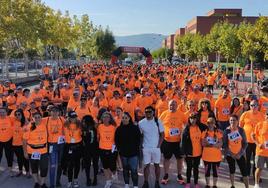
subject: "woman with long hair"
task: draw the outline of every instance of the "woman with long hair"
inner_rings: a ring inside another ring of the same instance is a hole
[[[97,133],[96,124],[92,116],[91,115],[87,115],[82,118],[81,124],[82,122],[83,144],[83,166],[85,169],[87,181],[87,186],[96,186],[97,184],[98,165],[99,157],[99,144],[97,138]],[[93,163],[93,167],[94,173],[93,182],[91,181],[90,174],[91,163]]]
[[[75,111],[70,111],[69,110],[67,119],[64,124],[64,128],[65,142],[66,142],[64,150],[64,158],[66,162],[68,178],[68,183],[67,187],[71,188],[72,187],[76,188],[79,187],[78,181],[78,177],[80,169],[80,161],[82,153],[82,133],[81,124],[79,120]]]
[[[116,127],[116,124],[112,117],[110,113],[106,111],[102,114],[101,119],[101,123],[98,127],[98,138],[99,142],[100,156],[103,167],[106,180],[106,183],[105,188],[110,188],[113,182],[112,181],[116,179],[117,179],[116,168],[117,151],[116,150],[114,139]]]
[[[235,97],[236,98],[233,98],[230,109],[230,114],[233,114],[238,116],[239,117],[242,115],[243,111],[243,107],[240,103],[240,102],[239,98]]]
[[[123,167],[123,175],[125,184],[125,188],[129,188],[129,174],[131,174],[131,176],[134,188],[138,188],[138,159],[140,142],[141,138],[141,134],[139,128],[135,126],[131,117],[128,112],[124,112],[122,117],[122,121],[120,125],[116,130],[115,135],[115,143],[120,155]]]
[[[215,115],[212,109],[211,110],[211,105],[209,100],[207,99],[202,99],[199,101],[198,108],[197,117],[198,115],[198,121],[204,124],[206,124],[209,117],[211,117],[215,119]]]
[[[22,109],[17,109],[19,110],[15,110],[14,114],[13,125],[13,134],[12,147],[15,154],[17,158],[17,162],[19,167],[19,171],[16,175],[17,178],[23,174],[23,166],[25,169],[27,178],[28,177],[30,177],[29,168],[29,161],[24,157],[23,146],[23,133],[26,129],[26,125],[28,124],[27,120],[26,120]]]
[[[198,123],[197,114],[193,113],[189,115],[188,122],[188,123],[184,130],[183,130],[181,143],[182,149],[183,154],[186,156],[185,159],[187,167],[186,174],[187,178],[187,182],[185,188],[190,188],[191,186],[191,181],[190,183],[191,178],[192,170],[193,172],[195,188],[199,188],[200,187],[198,183],[199,170],[199,166],[202,153],[201,137],[202,131],[206,130],[206,126],[200,123]]]

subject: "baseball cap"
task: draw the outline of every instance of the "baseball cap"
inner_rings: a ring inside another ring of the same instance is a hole
[[[133,96],[129,93],[127,94],[126,95],[127,98],[131,98]]]

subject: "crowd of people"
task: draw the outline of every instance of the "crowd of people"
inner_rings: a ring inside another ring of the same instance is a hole
[[[0,83],[0,161],[4,150],[11,178],[23,175],[25,170],[27,178],[34,178],[34,188],[47,187],[46,178],[49,171],[49,187],[60,187],[62,173],[68,177],[67,187],[79,187],[78,177],[81,172],[81,168],[85,170],[87,186],[96,186],[98,182],[98,173],[103,170],[106,180],[105,188],[110,188],[118,176],[118,170],[122,170],[125,188],[130,187],[130,177],[134,187],[138,188],[138,169],[143,166],[144,172],[144,179],[143,188],[149,188],[150,165],[154,164],[155,180],[154,188],[169,184],[171,157],[176,157],[177,182],[187,188],[191,188],[191,178],[193,173],[194,188],[199,188],[200,164],[204,165],[205,172],[206,188],[212,187],[217,188],[217,183],[219,176],[219,168],[222,161],[228,161],[231,188],[235,188],[236,163],[242,175],[241,180],[247,188],[249,187],[249,178],[253,176],[255,183],[255,188],[259,187],[261,180],[261,173],[268,161],[268,87],[263,87],[261,96],[256,96],[250,87],[244,96],[233,96],[229,89],[229,81],[225,73],[218,70],[211,70],[209,66],[183,65],[139,65],[125,66],[91,63],[78,66],[60,68],[58,78],[52,81],[48,67],[44,72],[44,76],[39,85],[32,90],[18,86],[10,82]],[[20,172],[16,173],[12,170],[14,153],[16,156]],[[163,175],[162,180],[160,170],[161,156],[163,156]],[[219,88],[219,94],[213,95],[215,88]],[[186,168],[186,178],[183,177],[183,167]],[[91,165],[94,171],[91,175]]]

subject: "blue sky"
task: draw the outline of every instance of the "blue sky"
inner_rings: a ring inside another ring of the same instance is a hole
[[[68,10],[71,15],[77,15],[88,14],[91,20],[97,25],[109,26],[115,35],[128,35],[146,33],[158,33],[167,35],[171,33],[174,33],[177,28],[185,26],[187,22],[197,15],[201,16],[206,14],[210,10],[214,8],[243,8],[243,15],[256,16],[260,14],[268,16],[268,0],[41,0],[47,5],[54,9],[63,11]]]

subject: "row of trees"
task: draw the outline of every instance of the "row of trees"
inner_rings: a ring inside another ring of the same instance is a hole
[[[94,26],[90,20],[88,15],[84,15],[79,18],[77,16],[71,17],[67,11],[64,15],[60,11],[56,11],[47,6],[39,0],[1,0],[0,13],[0,47],[2,55],[7,59],[16,53],[23,54],[24,57],[27,57],[29,51],[35,51],[41,58],[47,51],[52,58],[60,58],[63,52],[69,51],[74,53],[78,56],[89,56],[95,58],[105,59],[110,57],[111,51],[115,46],[115,39],[109,28],[104,29],[100,26]]]
[[[164,48],[160,48],[152,52],[152,57],[155,59],[168,59],[170,62],[173,56],[174,51],[172,49]]]
[[[194,34],[188,33],[183,36],[180,36],[175,39],[175,49],[176,53],[180,56],[185,56],[186,59],[193,60],[197,60],[201,61],[204,57],[208,57],[209,54],[214,53],[216,54],[218,63],[220,62],[221,57],[225,57],[228,67],[228,62],[232,61],[236,64],[239,57],[242,57],[251,61],[252,79],[253,77],[253,62],[255,62],[257,57],[262,57],[262,61],[268,60],[268,17],[260,17],[254,25],[247,23],[242,23],[239,25],[232,24],[227,22],[219,23],[215,24],[208,35],[203,36],[199,34]]]

